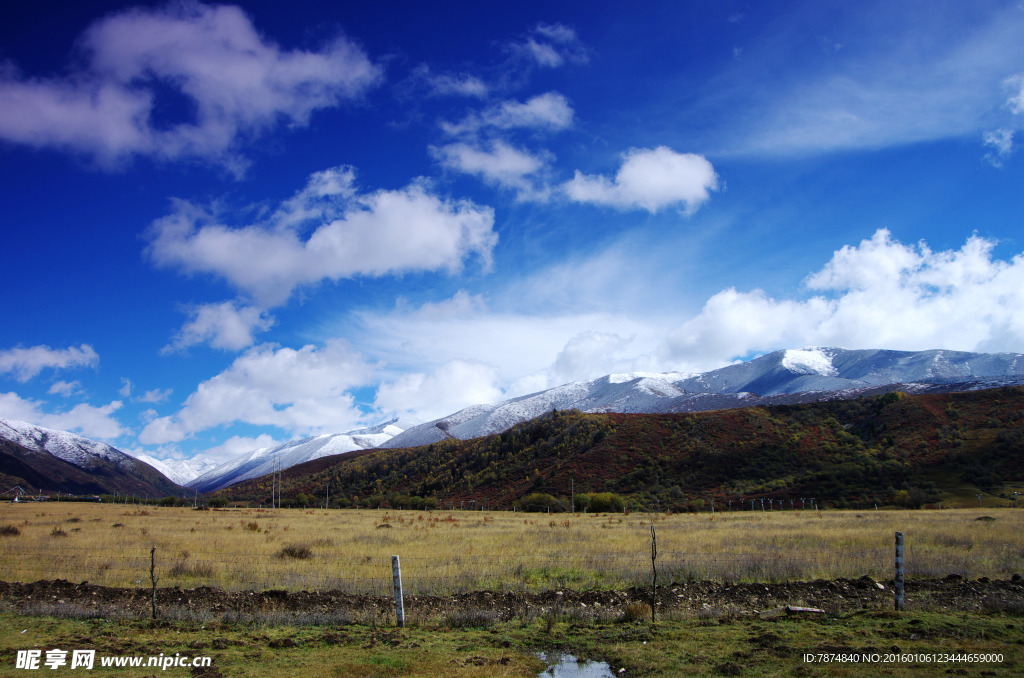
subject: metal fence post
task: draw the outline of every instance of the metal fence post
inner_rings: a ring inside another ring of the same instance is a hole
[[[905,590],[904,567],[904,533],[897,531],[895,534],[895,577],[894,581],[895,601],[895,610],[900,611],[904,610],[905,606]]]
[[[393,580],[397,622],[398,626],[404,628],[405,622],[402,581],[399,556],[395,554],[392,558]]]

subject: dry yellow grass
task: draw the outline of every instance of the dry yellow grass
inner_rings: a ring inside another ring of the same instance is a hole
[[[651,582],[650,525],[657,528],[659,583],[692,579],[764,582],[869,576],[878,579],[892,578],[894,531],[905,532],[907,576],[941,577],[954,572],[969,577],[1004,578],[1024,568],[1024,510],[983,510],[822,512],[804,511],[746,512],[688,515],[617,514],[585,515],[490,512],[447,512],[235,509],[202,511],[188,509],[97,504],[0,504],[0,526],[16,526],[20,534],[0,535],[0,580],[23,582],[55,578],[121,586],[149,586],[151,548],[155,548],[158,585],[192,587],[203,585],[232,589],[342,590],[357,593],[387,593],[391,586],[391,555],[400,555],[406,593],[445,593],[478,589],[535,590],[557,588],[619,587]]]

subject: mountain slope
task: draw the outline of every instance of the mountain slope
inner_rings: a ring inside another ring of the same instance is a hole
[[[178,485],[185,486],[191,481],[218,466],[217,462],[207,459],[202,455],[198,455],[194,458],[182,460],[160,460],[144,454],[137,457],[137,458],[153,467]]]
[[[755,359],[702,374],[633,374],[611,375],[587,382],[572,383],[491,405],[477,405],[407,430],[384,443],[383,447],[408,447],[431,444],[448,438],[467,439],[501,432],[514,425],[555,409],[578,409],[585,412],[651,413],[667,412],[693,412],[756,405],[856,397],[883,386],[913,391],[929,390],[929,385],[986,381],[989,387],[1024,379],[1024,354],[983,354],[937,350],[917,352],[820,348],[777,351]]]
[[[108,445],[67,432],[54,430],[19,421],[0,419],[0,472],[4,477],[4,482],[21,485],[27,489],[54,491],[77,494],[97,494],[118,492],[146,497],[158,497],[184,494],[185,490],[172,482],[151,466]]]
[[[247,479],[271,474],[276,469],[286,469],[301,463],[327,456],[380,446],[402,430],[392,421],[371,428],[361,429],[342,434],[328,434],[289,442],[273,447],[253,450],[214,468],[188,482],[187,486],[201,492],[210,492]]]
[[[587,414],[576,411],[549,413],[496,435],[464,441],[450,439],[424,447],[366,450],[295,466],[283,475],[285,504],[305,495],[310,504],[322,503],[328,483],[333,506],[415,506],[414,498],[430,498],[439,505],[488,506],[505,510],[531,493],[547,493],[567,503],[571,493],[615,492],[646,506],[683,510],[716,499],[720,506],[753,498],[787,502],[810,498],[825,506],[919,505],[929,501],[974,501],[977,493],[994,496],[1024,489],[1024,386],[944,394],[911,395],[897,392],[851,400],[733,409],[691,414]],[[258,478],[228,488],[223,495],[237,501],[269,502],[270,479]]]

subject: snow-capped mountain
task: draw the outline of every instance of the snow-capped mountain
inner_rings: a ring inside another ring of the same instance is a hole
[[[187,486],[202,492],[210,492],[244,480],[270,474],[276,469],[286,469],[292,466],[326,456],[364,449],[378,447],[402,431],[396,419],[374,427],[356,430],[340,434],[328,434],[292,441],[273,447],[256,449],[215,467],[188,482]]]
[[[191,481],[218,466],[218,462],[209,459],[200,454],[193,458],[182,460],[160,460],[144,454],[140,454],[136,458],[152,466],[178,485],[185,486]]]
[[[984,354],[938,350],[918,352],[879,350],[853,350],[814,347],[779,351],[702,374],[689,375],[676,373],[610,375],[592,381],[573,383],[495,404],[472,406],[443,418],[412,427],[384,443],[383,447],[410,447],[434,443],[448,437],[463,439],[493,434],[554,409],[579,409],[586,412],[650,413],[697,411],[764,404],[855,397],[897,383],[906,390],[918,391],[940,384],[953,384],[984,380],[987,387],[1024,379],[1024,354]]]
[[[0,472],[19,483],[23,482],[37,489],[82,494],[122,492],[157,497],[183,493],[182,489],[151,466],[104,443],[91,440],[69,432],[45,428],[21,421],[0,419]]]

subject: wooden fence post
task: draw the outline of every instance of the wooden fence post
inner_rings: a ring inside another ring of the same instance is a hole
[[[156,607],[156,588],[157,580],[155,576],[155,545],[151,549],[151,576],[152,590],[151,595],[152,615],[152,619],[156,620],[157,616]]]
[[[657,547],[655,527],[652,523],[651,528],[652,541],[651,546],[652,572],[653,572],[652,585],[651,614],[652,612],[652,624],[654,624],[656,620],[656,606],[657,602],[656,591],[657,571],[656,567]]]
[[[900,611],[904,610],[905,606],[905,590],[904,567],[904,533],[896,531],[895,534],[895,577],[894,581],[895,601],[895,610]]]
[[[396,611],[397,625],[403,629],[405,624],[404,608],[403,593],[400,564],[400,560],[398,555],[392,556],[393,581]]]

